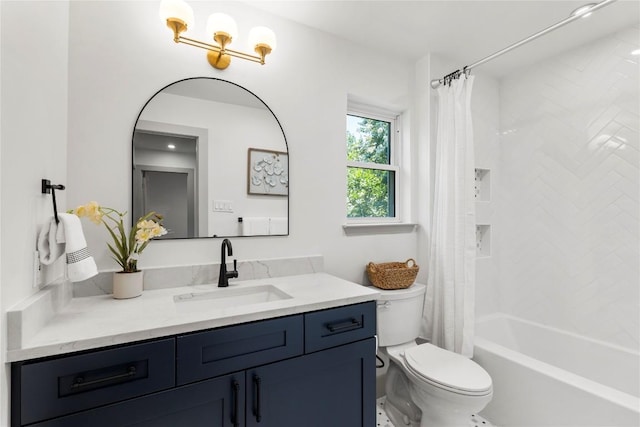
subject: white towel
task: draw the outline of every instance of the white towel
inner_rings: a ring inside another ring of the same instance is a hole
[[[270,233],[268,234],[275,235],[286,235],[288,232],[288,219],[285,217],[271,217],[270,220]]]
[[[39,254],[40,263],[46,265],[52,265],[64,252],[64,243],[58,243],[56,236],[58,228],[54,218],[51,218],[50,223],[43,226],[38,236],[37,247]]]
[[[89,254],[87,247],[80,220],[75,214],[58,213],[60,224],[56,223],[55,218],[51,218],[48,227],[44,226],[39,235],[38,240],[38,250],[40,254],[40,261],[42,264],[49,265],[56,261],[63,253],[63,248],[66,255],[67,273],[70,281],[77,282],[85,280],[99,274],[94,260]]]
[[[242,233],[244,236],[269,235],[269,217],[244,217],[242,224]]]

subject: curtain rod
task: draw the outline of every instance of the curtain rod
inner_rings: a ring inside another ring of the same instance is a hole
[[[457,70],[447,75],[440,79],[431,80],[430,85],[434,90],[448,79],[458,77],[462,72],[467,72],[476,67],[502,55],[550,32],[581,18],[585,15],[610,4],[617,0],[604,0],[596,4],[593,4],[587,11],[581,14],[573,14],[567,18],[534,34],[511,45],[484,58],[470,65],[466,66],[461,70]]]

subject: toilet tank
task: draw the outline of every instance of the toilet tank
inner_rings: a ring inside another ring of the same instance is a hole
[[[386,290],[378,289],[380,296],[377,301],[377,333],[379,342],[379,346],[385,347],[409,342],[414,340],[419,336],[426,285],[415,283],[410,288],[395,290]]]

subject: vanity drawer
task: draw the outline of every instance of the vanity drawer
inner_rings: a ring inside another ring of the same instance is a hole
[[[376,332],[376,306],[375,301],[329,309],[305,314],[305,353],[308,353],[368,338],[374,336]]]
[[[20,410],[20,424],[23,425],[58,416],[92,408],[173,387],[175,383],[175,340],[171,338],[158,341],[133,345],[37,362],[13,365],[13,385],[19,384],[19,403],[14,402],[14,410]]]
[[[180,385],[272,362],[303,354],[303,315],[292,316],[226,327],[209,331],[177,336],[177,383]]]

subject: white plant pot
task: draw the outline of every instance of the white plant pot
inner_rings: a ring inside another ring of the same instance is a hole
[[[115,272],[113,275],[113,298],[118,299],[124,299],[133,298],[141,295],[143,290],[143,271],[140,271],[128,273],[122,272]]]

